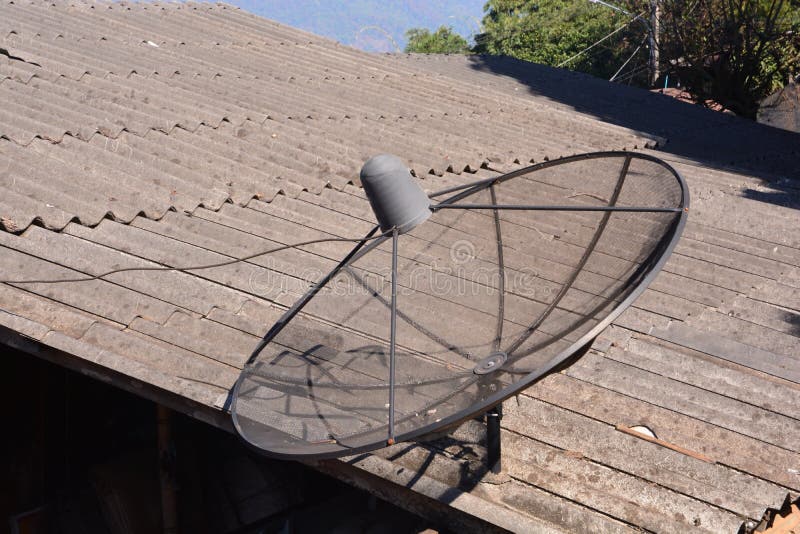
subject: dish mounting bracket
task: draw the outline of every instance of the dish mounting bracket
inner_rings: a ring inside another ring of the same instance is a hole
[[[497,474],[501,472],[502,468],[501,423],[503,415],[502,404],[499,404],[486,412],[486,419],[487,431],[486,435],[487,449],[487,467],[492,473]]]

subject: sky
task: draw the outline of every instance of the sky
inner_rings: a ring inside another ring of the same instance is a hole
[[[389,52],[402,51],[406,43],[403,33],[410,28],[421,27],[433,30],[442,25],[449,26],[469,40],[479,31],[485,0],[227,0],[245,10],[282,23],[334,39],[344,44],[373,52]]]

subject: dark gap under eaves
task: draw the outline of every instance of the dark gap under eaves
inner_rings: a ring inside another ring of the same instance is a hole
[[[2,456],[0,460],[0,534],[11,533],[12,525],[31,528],[24,532],[126,534],[163,532],[160,475],[169,474],[176,490],[178,532],[240,534],[280,532],[311,533],[332,531],[357,532],[416,533],[432,527],[443,534],[446,530],[299,463],[265,459],[246,448],[235,436],[173,411],[170,415],[172,438],[170,447],[158,449],[156,405],[112,386],[0,344],[3,371],[0,375],[0,390],[6,411]]]

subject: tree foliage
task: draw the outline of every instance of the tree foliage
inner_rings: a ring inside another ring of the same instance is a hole
[[[413,28],[406,31],[405,36],[407,40],[407,44],[405,48],[405,52],[410,53],[444,53],[461,54],[469,52],[469,46],[467,41],[450,27],[440,26],[435,32],[431,33],[428,29],[422,28]]]
[[[638,20],[630,24],[632,16],[588,0],[489,0],[484,8],[483,33],[476,38],[476,52],[493,55],[506,55],[530,61],[582,71],[608,79],[615,73],[641,42],[645,32],[643,24]],[[588,52],[582,53],[586,48],[602,40]],[[646,58],[646,51],[641,53]]]
[[[797,75],[800,59],[800,4],[795,0],[664,0],[662,19],[663,32],[659,43],[663,58],[669,61],[667,68],[678,75],[681,81],[699,102],[713,100],[742,116],[755,118],[761,100],[785,84],[791,75]]]

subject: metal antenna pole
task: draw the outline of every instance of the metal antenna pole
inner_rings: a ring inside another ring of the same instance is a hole
[[[396,347],[397,287],[398,240],[399,232],[397,226],[392,231],[392,268],[391,291],[390,341],[389,393],[389,435],[387,441],[389,445],[395,444],[395,383],[396,361]]]
[[[502,471],[501,452],[501,428],[500,423],[503,417],[502,404],[499,404],[486,413],[487,423],[487,457],[488,467],[492,473],[498,474]]]

